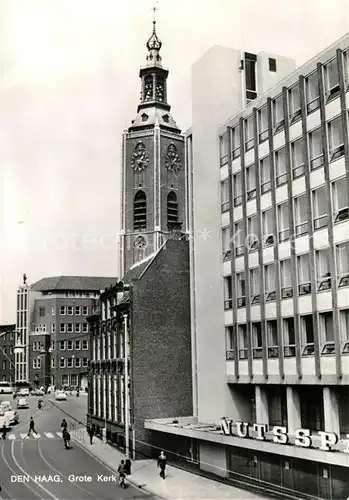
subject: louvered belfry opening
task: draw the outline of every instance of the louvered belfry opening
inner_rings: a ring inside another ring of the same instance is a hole
[[[146,194],[142,191],[138,191],[134,198],[134,230],[141,230],[146,229],[146,219],[147,211]]]
[[[179,222],[178,221],[178,215],[179,217],[178,211],[178,207],[177,196],[175,192],[171,191],[168,195],[167,200],[167,221],[168,225]]]

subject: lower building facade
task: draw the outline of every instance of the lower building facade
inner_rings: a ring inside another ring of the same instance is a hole
[[[15,324],[11,324],[7,325],[0,325],[0,381],[4,381],[12,383],[15,381],[15,357],[14,353],[15,341]]]
[[[132,267],[119,284],[104,291],[99,302],[99,309],[89,318],[91,333],[92,357],[89,383],[88,422],[94,425],[97,433],[107,432],[107,438],[125,447],[125,428],[128,410],[129,418],[129,447],[137,458],[148,457],[160,452],[151,441],[151,432],[144,428],[145,419],[176,414],[191,415],[192,409],[191,356],[188,242],[182,239],[174,239],[166,242],[159,251]],[[129,398],[127,403],[125,375],[125,337],[128,350]]]

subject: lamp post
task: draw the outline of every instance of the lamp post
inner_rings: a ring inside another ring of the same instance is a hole
[[[125,444],[126,458],[129,458],[129,433],[130,421],[129,423],[130,418],[129,405],[130,405],[129,400],[129,388],[128,359],[128,332],[127,321],[128,317],[125,313],[123,317],[124,319],[124,364],[125,398],[125,415],[124,419],[125,423]]]

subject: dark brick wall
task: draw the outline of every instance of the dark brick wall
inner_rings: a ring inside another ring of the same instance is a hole
[[[191,334],[190,323],[189,257],[189,242],[170,240],[157,256],[155,260],[139,281],[134,283],[132,323],[131,327],[132,335],[132,376],[133,412],[136,431],[136,441],[151,441],[151,433],[144,428],[144,419],[177,416],[188,416],[192,414]]]
[[[0,325],[0,381],[4,380],[9,382],[14,381],[15,377],[15,367],[14,362],[15,362],[13,350],[15,345],[15,324],[11,325]]]

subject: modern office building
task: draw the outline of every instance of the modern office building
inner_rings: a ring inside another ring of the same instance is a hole
[[[146,429],[192,440],[198,444],[198,464],[201,469],[208,470],[242,485],[262,491],[275,491],[289,498],[341,499],[348,496],[347,484],[349,437],[349,207],[349,144],[348,123],[349,101],[349,36],[345,36],[229,118],[235,110],[228,106],[219,134],[220,152],[214,147],[208,152],[207,137],[202,132],[211,118],[204,102],[210,83],[193,96],[193,128],[188,140],[189,161],[193,170],[194,229],[204,227],[212,233],[207,241],[194,237],[193,272],[192,279],[195,313],[196,370],[194,376],[197,400],[196,411],[192,419],[175,418],[145,422]],[[194,91],[197,78],[206,63],[203,59],[194,70]],[[217,94],[217,107],[228,105],[228,99],[222,103]]]
[[[26,284],[20,288],[17,295],[18,299],[16,345],[16,382],[25,381],[36,385],[79,386],[87,386],[88,365],[90,360],[89,329],[85,319],[96,305],[101,289],[116,282],[117,278],[60,276],[42,279],[31,285]]]
[[[14,382],[15,378],[15,359],[14,355],[15,337],[15,324],[8,324],[6,325],[0,325],[0,381]]]

